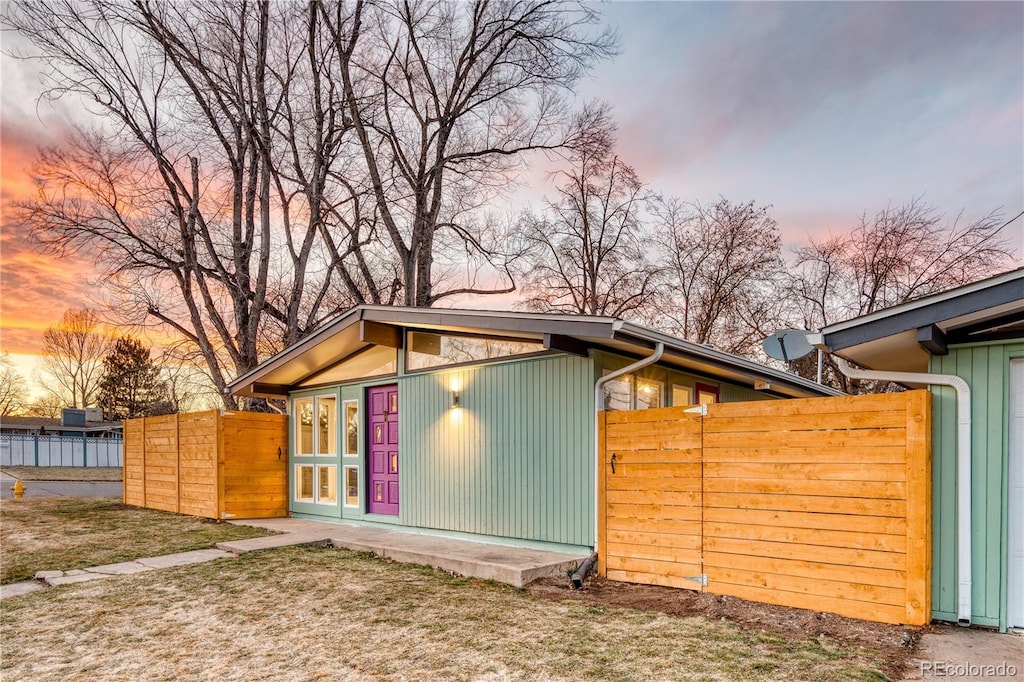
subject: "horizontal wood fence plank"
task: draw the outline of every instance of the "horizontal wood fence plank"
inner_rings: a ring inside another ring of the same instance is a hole
[[[906,484],[900,481],[890,482],[838,480],[825,481],[796,478],[757,479],[753,478],[705,478],[704,489],[707,495],[714,493],[738,493],[782,495],[834,498],[860,498],[880,500],[906,500]]]
[[[827,596],[790,592],[747,585],[734,585],[722,582],[713,592],[743,599],[777,605],[821,611],[827,611],[848,617],[894,624],[903,623],[903,611],[901,607],[892,606],[876,602],[858,601]]]
[[[804,560],[785,559],[709,551],[705,550],[704,555],[705,572],[711,577],[717,568],[740,569],[761,573],[785,575],[813,580],[829,580],[897,588],[905,587],[906,571],[864,567],[844,566]]]
[[[712,507],[780,511],[793,511],[905,518],[906,510],[905,500],[883,500],[859,498],[839,498],[819,496],[778,495],[761,495],[746,493],[710,492],[704,495],[704,508]]]
[[[820,579],[812,581],[801,578],[783,575],[762,573],[732,568],[715,568],[713,586],[709,580],[709,591],[719,594],[725,584],[756,587],[799,593],[811,596],[836,597],[851,600],[885,604],[892,606],[902,606],[905,600],[905,590],[899,587],[886,587]]]
[[[777,462],[706,462],[703,466],[704,476],[708,478],[746,478],[769,479],[774,478],[825,481],[842,481],[903,482],[906,478],[906,468],[903,462],[888,464],[866,464],[855,461],[843,463],[797,463]]]
[[[796,560],[819,564],[828,564],[852,569],[861,567],[905,571],[907,566],[905,553],[878,551],[793,543],[716,537],[704,534],[704,551],[758,557]]]
[[[859,532],[831,529],[844,527],[839,525],[826,528],[800,528],[780,526],[775,524],[759,525],[744,523],[723,523],[711,521],[705,518],[704,533],[709,537],[767,541],[812,546],[841,547],[856,549],[906,553],[906,534],[886,534],[871,532]]]
[[[905,428],[905,413],[902,409],[877,412],[851,412],[844,415],[841,423],[837,423],[834,414],[825,414],[765,415],[761,416],[709,417],[703,422],[703,434],[722,433],[747,433],[758,434],[767,432],[792,431],[810,432],[825,431],[853,431],[878,429]]]
[[[761,448],[768,446],[781,448],[790,447],[818,447],[822,449],[842,449],[859,446],[905,446],[906,432],[904,428],[868,430],[860,432],[838,431],[817,431],[764,433],[755,439],[746,433],[711,433],[705,434],[704,442],[707,447],[718,448],[741,448],[748,445]]]

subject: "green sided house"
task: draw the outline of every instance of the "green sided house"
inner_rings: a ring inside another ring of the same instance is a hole
[[[1024,268],[824,328],[814,343],[821,348],[861,366],[886,373],[926,373],[918,380],[896,379],[904,384],[930,384],[933,395],[933,618],[1001,628],[1024,628]]]
[[[358,306],[238,379],[228,388],[236,395],[287,399],[291,417],[290,512],[298,517],[381,524],[478,539],[579,550],[595,545],[595,406],[623,410],[699,403],[839,395],[832,389],[702,345],[690,343],[618,319],[481,311]]]

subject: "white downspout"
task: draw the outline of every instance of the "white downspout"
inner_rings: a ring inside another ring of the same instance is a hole
[[[598,435],[599,425],[598,415],[604,406],[603,394],[602,390],[605,384],[621,376],[655,363],[661,359],[664,349],[664,343],[658,342],[653,354],[649,356],[600,378],[595,383],[594,443],[595,464],[594,477],[594,539],[593,550],[595,554],[599,552],[598,543],[598,521],[600,512],[599,503],[599,474],[602,460]]]
[[[958,624],[962,626],[970,626],[972,616],[972,586],[971,563],[972,548],[971,525],[971,400],[970,387],[964,379],[957,375],[866,370],[855,368],[842,358],[834,356],[841,372],[849,378],[949,386],[955,389],[957,397],[957,520]]]

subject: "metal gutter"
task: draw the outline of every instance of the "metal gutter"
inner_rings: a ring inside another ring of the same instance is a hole
[[[958,624],[965,627],[971,625],[972,611],[972,570],[971,566],[972,550],[971,516],[972,512],[971,481],[971,389],[965,380],[958,375],[867,370],[854,368],[849,362],[838,356],[834,356],[841,372],[849,378],[947,386],[953,387],[957,395],[957,524]]]
[[[601,465],[601,458],[600,445],[598,436],[599,424],[598,416],[604,405],[602,388],[609,382],[621,376],[635,371],[656,363],[660,360],[664,351],[664,344],[659,342],[652,355],[646,357],[600,378],[595,383],[594,439],[594,539],[593,550],[594,554],[599,554],[598,539],[598,521],[600,512],[599,499],[599,474]]]

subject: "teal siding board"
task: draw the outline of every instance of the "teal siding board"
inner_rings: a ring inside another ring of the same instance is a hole
[[[400,484],[402,493],[401,520],[405,525],[577,545],[593,544],[591,513],[593,496],[593,410],[590,386],[590,359],[571,356],[556,356],[403,377],[399,388],[403,409],[400,430],[401,455]],[[460,385],[460,408],[450,408],[452,381]]]
[[[1013,341],[951,347],[948,355],[932,357],[931,372],[957,374],[967,381],[972,392],[972,583],[973,619],[977,624],[1005,628],[1007,515],[1007,494],[1009,363],[1011,358],[1024,356],[1024,342]],[[933,387],[933,606],[933,617],[945,620],[955,620],[957,584],[956,559],[956,402],[952,388]]]

